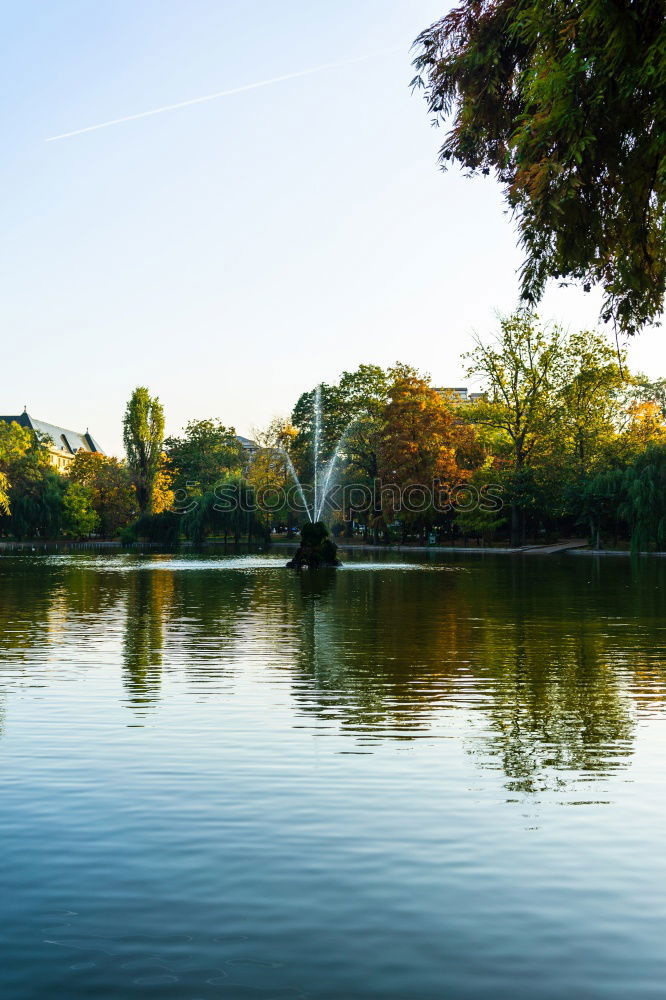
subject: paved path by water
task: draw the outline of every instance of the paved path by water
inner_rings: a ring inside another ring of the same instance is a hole
[[[574,549],[587,547],[589,543],[587,539],[569,539],[550,545],[525,546],[518,550],[526,554],[543,554],[547,555],[554,554]]]

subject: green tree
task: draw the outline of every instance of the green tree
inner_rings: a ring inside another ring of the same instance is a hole
[[[454,524],[463,536],[476,536],[481,544],[486,544],[505,523],[506,519],[500,516],[499,512],[482,509],[478,507],[468,511],[461,511],[455,516]]]
[[[181,490],[187,490],[199,495],[213,488],[216,484],[230,475],[240,475],[244,462],[244,452],[233,427],[227,427],[215,419],[189,420],[181,436],[167,437],[164,446],[168,461],[174,475],[174,488]]]
[[[290,422],[277,416],[270,423],[266,429],[253,431],[253,438],[258,446],[251,458],[247,472],[247,483],[254,491],[259,509],[267,526],[286,524],[289,537],[293,534],[294,511],[288,502],[279,503],[281,496],[286,498],[287,492],[295,486],[290,466],[291,454],[298,431]]]
[[[363,364],[353,371],[344,371],[335,385],[320,385],[322,423],[321,458],[325,461],[331,457],[337,444],[341,443],[341,453],[336,469],[336,480],[370,487],[378,475],[381,440],[385,409],[389,401],[392,389],[398,380],[405,378],[419,378],[419,373],[409,365],[397,363],[387,370],[375,365]],[[292,413],[292,423],[299,432],[292,446],[293,461],[303,482],[311,484],[313,477],[313,447],[315,389],[301,395]],[[368,522],[366,515],[361,514],[360,519]]]
[[[530,313],[520,312],[500,320],[500,330],[493,340],[487,343],[476,337],[476,347],[463,356],[468,363],[467,375],[483,382],[485,393],[483,398],[461,409],[461,413],[475,424],[499,431],[509,444],[514,466],[519,469],[528,463],[557,416],[560,402],[558,396],[562,381],[563,341],[561,330],[557,327],[546,329],[540,326],[537,318]]]
[[[2,421],[0,425],[0,515],[10,515],[10,491],[11,485],[10,474],[12,466],[32,448],[38,447],[34,433],[29,429],[23,427],[14,421],[10,423]]]
[[[615,437],[622,394],[628,379],[623,364],[623,358],[618,359],[615,348],[603,334],[591,331],[582,331],[568,336],[563,346],[563,362],[560,374],[559,407],[553,426],[553,434],[556,445],[563,450],[567,461],[572,459],[581,472],[589,471],[602,456]]]
[[[429,111],[449,128],[439,156],[443,167],[454,162],[474,173],[495,171],[516,222],[525,257],[522,275],[522,296],[530,305],[539,301],[549,277],[601,284],[605,295],[602,315],[630,334],[657,320],[662,310],[666,280],[666,163],[663,140],[666,129],[666,9],[662,0],[634,0],[630,3],[604,0],[466,0],[418,36],[415,86],[424,88]]]
[[[522,470],[533,461],[536,450],[545,445],[559,413],[561,402],[559,394],[562,384],[563,362],[563,337],[559,328],[543,329],[534,315],[525,311],[500,319],[500,330],[493,343],[485,343],[477,338],[476,347],[465,356],[468,362],[468,375],[482,380],[487,396],[461,411],[475,424],[500,432],[506,442],[513,469],[513,485],[518,493],[524,494],[526,478]],[[514,497],[511,502],[511,526],[512,544],[517,545],[524,532],[524,505]]]
[[[127,467],[115,457],[106,456],[96,452],[78,451],[68,473],[70,481],[84,486],[90,493],[93,508],[97,516],[99,533],[106,538],[115,538],[137,513],[137,500],[135,490],[130,480]]]
[[[249,543],[253,538],[265,538],[267,533],[266,524],[261,518],[254,491],[244,478],[236,476],[219,483],[215,489],[204,493],[193,507],[182,516],[182,528],[186,536],[196,544],[200,544],[210,535],[224,536],[225,543],[230,535],[237,544],[245,534]]]
[[[69,482],[62,496],[62,531],[65,536],[76,539],[80,539],[93,533],[99,523],[99,519],[93,505],[93,497],[91,492],[86,486],[76,482]]]
[[[146,387],[139,387],[134,390],[127,405],[123,425],[123,436],[130,476],[136,490],[138,504],[141,513],[150,513],[152,509],[154,487],[160,464],[164,431],[164,411],[157,397],[151,397]]]
[[[3,421],[0,424],[0,466],[5,472],[13,462],[21,458],[29,450],[37,446],[34,432],[15,422],[8,423]]]
[[[627,518],[631,528],[631,542],[633,551],[645,551],[655,548],[660,551],[666,548],[666,445],[650,445],[625,472],[624,481],[626,500],[620,510]]]
[[[409,366],[397,365],[386,370],[376,365],[362,364],[355,371],[342,373],[338,382],[332,385],[323,383],[319,386],[322,412],[322,435],[321,446],[323,455],[328,457],[344,434],[348,445],[353,439],[358,465],[367,467],[369,475],[376,474],[376,442],[374,438],[375,427],[389,398],[391,387],[400,375],[417,375]],[[299,433],[294,445],[298,468],[308,480],[311,474],[314,415],[316,387],[300,396],[292,412],[292,423]]]
[[[67,486],[67,481],[50,467],[45,449],[38,448],[29,451],[12,465],[9,496],[11,515],[8,520],[8,527],[13,536],[19,538],[54,538],[60,536],[62,524],[63,496]]]
[[[42,537],[55,537],[59,534],[62,510],[62,497],[66,483],[51,467],[47,450],[38,436],[31,430],[14,423],[9,424],[2,422],[0,426],[0,491],[3,495],[0,505],[3,527],[17,538]]]
[[[597,549],[601,547],[602,537],[612,532],[614,542],[617,543],[620,530],[627,526],[626,507],[627,494],[624,469],[601,469],[595,475],[578,477],[569,487],[568,507],[575,512],[577,522],[588,529],[591,542]]]

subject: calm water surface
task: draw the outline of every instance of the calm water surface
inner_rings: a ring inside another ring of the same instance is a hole
[[[284,557],[59,556],[0,558],[0,994],[3,1000],[289,998],[320,1000],[634,998],[666,997],[666,625],[662,561],[647,562],[639,572],[623,559],[459,557],[454,562],[350,563],[341,571],[299,575],[283,570]]]

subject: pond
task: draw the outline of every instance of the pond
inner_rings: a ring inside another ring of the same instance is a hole
[[[0,987],[3,1000],[265,998],[421,1000],[663,997],[666,978],[666,795],[666,631],[663,562],[579,556],[382,558],[300,576],[283,568],[284,556],[199,557],[86,554],[0,558],[0,930],[3,946]]]

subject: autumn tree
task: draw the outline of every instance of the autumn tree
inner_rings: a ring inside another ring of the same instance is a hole
[[[398,518],[404,523],[416,523],[422,532],[437,518],[439,503],[439,489],[454,486],[466,477],[455,460],[457,451],[466,441],[469,431],[455,415],[454,407],[423,379],[412,375],[407,375],[396,380],[391,389],[390,399],[384,411],[384,421],[379,457],[379,474],[382,490],[382,503],[385,520],[390,521]]]
[[[324,460],[330,459],[339,443],[341,452],[336,471],[336,480],[370,488],[379,472],[379,450],[386,406],[390,398],[392,385],[401,378],[418,377],[417,371],[409,365],[398,363],[385,369],[375,365],[363,364],[353,371],[343,371],[337,383],[331,385],[323,384],[319,387],[322,413],[321,430],[321,455]],[[292,413],[292,422],[299,433],[293,444],[293,461],[303,481],[311,483],[313,476],[313,448],[315,388],[301,395]],[[368,520],[362,513],[361,520]]]
[[[104,538],[113,538],[130,522],[137,512],[137,497],[126,466],[116,458],[96,452],[86,452],[81,450],[76,454],[68,473],[70,481],[84,486],[90,493],[92,505],[98,520],[98,531]]]
[[[291,468],[291,454],[298,432],[291,422],[280,417],[275,417],[266,428],[253,430],[253,438],[258,446],[251,457],[247,473],[247,482],[254,492],[258,507],[268,524],[279,522],[287,524],[288,535],[292,535],[294,511],[285,499],[289,490],[295,486]]]
[[[631,402],[627,409],[627,418],[622,429],[622,433],[617,437],[612,450],[612,454],[616,464],[622,468],[634,462],[645,451],[653,446],[665,445],[666,441],[666,424],[659,405],[655,402]]]
[[[175,503],[175,476],[166,454],[161,452],[154,483],[153,492],[152,513],[156,515],[173,511]]]
[[[136,491],[140,513],[152,513],[154,487],[159,468],[164,434],[164,412],[158,397],[151,397],[146,387],[139,387],[134,390],[127,405],[123,425],[123,437],[127,458],[127,466]]]
[[[666,378],[651,379],[646,375],[641,373],[633,377],[632,385],[634,401],[640,403],[656,403],[660,410],[663,418],[666,421]]]
[[[602,315],[630,334],[659,319],[666,285],[666,172],[663,143],[666,126],[666,105],[663,82],[666,72],[666,8],[661,0],[634,0],[630,3],[601,0],[465,0],[416,39],[415,86],[423,88],[430,114],[448,130],[439,155],[443,169],[455,162],[473,174],[493,172],[503,187],[525,254],[521,284],[522,298],[532,305],[539,300],[549,277],[601,285],[605,294]]]
[[[9,481],[6,473],[0,471],[0,515],[8,515],[10,512],[9,485]]]
[[[374,475],[373,467],[376,463],[375,441],[370,439],[375,426],[388,400],[392,384],[399,373],[417,374],[410,367],[397,365],[386,370],[377,365],[362,364],[352,372],[344,371],[337,382],[331,385],[323,383],[318,387],[321,404],[321,446],[323,455],[329,455],[343,434],[348,445],[353,439],[359,465],[368,467],[369,474]],[[291,421],[298,431],[298,437],[294,443],[294,449],[299,468],[307,479],[310,472],[314,426],[315,398],[317,391],[316,387],[301,395],[292,412]]]

